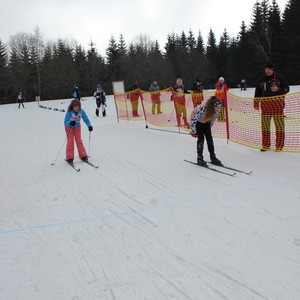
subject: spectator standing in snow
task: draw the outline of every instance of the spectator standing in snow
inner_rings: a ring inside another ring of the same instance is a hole
[[[222,102],[222,105],[220,113],[218,117],[218,121],[222,121],[221,122],[225,121],[225,105],[227,105],[227,92],[229,89],[229,88],[226,83],[224,78],[222,77],[220,77],[217,82],[215,88],[215,97],[219,98]]]
[[[85,112],[81,107],[81,103],[78,98],[71,101],[66,114],[64,120],[65,129],[67,137],[66,156],[66,162],[72,163],[74,159],[74,140],[75,140],[79,155],[80,158],[84,161],[88,161],[87,153],[83,144],[81,136],[81,124],[80,122],[82,118],[86,124],[90,132],[94,130],[89,119]]]
[[[74,98],[81,100],[81,96],[79,87],[75,84],[73,89],[73,93],[72,94]]]
[[[137,80],[135,80],[133,85],[129,88],[129,91],[127,95],[127,99],[129,99],[131,103],[132,109],[132,113],[133,117],[139,117],[138,112],[138,103],[139,97],[142,101],[143,99],[143,97]]]
[[[96,112],[95,112],[98,117],[99,115],[100,106],[102,109],[102,116],[105,117],[106,115],[106,96],[105,92],[102,88],[100,84],[97,84],[97,88],[95,92],[94,93],[94,98],[96,99],[96,103],[97,109],[96,107]]]
[[[24,95],[23,97],[22,92],[19,92],[17,97],[18,105],[19,110],[22,104],[23,108],[25,108],[24,103]]]
[[[193,107],[195,108],[197,106],[202,103],[203,99],[203,90],[201,81],[197,78],[192,87],[192,89],[191,89],[193,93],[192,96]]]
[[[198,138],[197,143],[197,164],[201,166],[207,167],[207,162],[203,159],[204,137],[205,137],[210,155],[211,162],[216,165],[222,165],[221,161],[216,157],[215,152],[213,139],[211,129],[220,112],[222,104],[222,101],[214,96],[213,96],[208,99],[206,103],[203,103],[194,109],[191,115],[191,131],[190,133],[192,137]]]
[[[183,84],[183,80],[181,78],[177,78],[175,85],[174,84],[171,100],[174,100],[175,109],[177,122],[178,126],[181,126],[181,117],[182,117],[184,124],[185,127],[189,127],[189,125],[187,121],[187,116],[185,98],[185,93],[187,93]]]
[[[152,107],[152,114],[155,114],[155,111],[157,111],[157,114],[162,114],[161,108],[161,104],[159,88],[158,84],[156,80],[154,80],[151,84],[149,90],[151,92],[150,97],[151,95]]]
[[[276,134],[276,151],[282,151],[284,146],[285,132],[284,115],[285,99],[284,95],[289,92],[289,86],[286,79],[281,75],[275,72],[275,66],[269,61],[265,66],[264,75],[259,78],[256,85],[255,94],[254,105],[254,109],[258,110],[261,109],[261,122],[262,142],[262,146],[261,151],[266,151],[270,149],[271,142],[270,138],[271,134],[270,132],[271,120],[273,118],[275,124]]]

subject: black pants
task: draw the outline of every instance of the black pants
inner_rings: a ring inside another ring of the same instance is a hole
[[[23,108],[25,108],[24,103],[20,101],[18,107],[19,109],[22,104]]]
[[[211,129],[210,122],[205,123],[197,122],[196,127],[198,137],[197,144],[197,152],[198,158],[204,159],[203,158],[204,138],[205,138],[207,143],[209,154],[210,152],[210,158],[215,158],[214,145]]]

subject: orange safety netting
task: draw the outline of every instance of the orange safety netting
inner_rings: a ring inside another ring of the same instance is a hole
[[[234,142],[254,148],[260,148],[264,147],[273,150],[280,150],[292,152],[300,152],[300,93],[288,94],[283,97],[260,98],[260,110],[254,110],[254,98],[241,98],[229,92],[227,94],[227,105],[224,103],[223,111],[212,128],[213,137],[219,137],[226,138]],[[202,94],[188,94],[174,93],[171,88],[154,92],[150,92],[139,90],[124,93],[114,94],[114,96],[118,119],[127,120],[144,120],[144,122],[161,127],[178,127],[189,133],[190,116],[195,105],[205,101],[216,93],[214,92],[205,92]],[[269,111],[264,108],[271,105],[271,109]],[[281,109],[284,102],[284,108],[283,115]]]

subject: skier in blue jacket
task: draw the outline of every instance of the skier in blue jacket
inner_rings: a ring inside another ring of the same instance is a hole
[[[65,130],[67,135],[66,158],[66,162],[72,163],[74,159],[74,140],[75,140],[79,155],[80,158],[84,161],[88,161],[88,156],[82,141],[81,136],[81,126],[80,122],[82,118],[86,124],[90,132],[93,130],[91,123],[87,115],[83,109],[81,109],[81,103],[77,98],[71,101],[64,119]]]

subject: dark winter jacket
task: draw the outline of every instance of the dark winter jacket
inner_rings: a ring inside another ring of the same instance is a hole
[[[255,92],[254,107],[259,109],[259,104],[260,102],[262,112],[271,112],[275,110],[283,110],[285,105],[284,100],[285,99],[283,95],[287,94],[289,91],[289,86],[286,79],[281,75],[274,72],[272,76],[268,76],[264,75],[258,79],[256,86]],[[275,85],[280,89],[276,92],[271,92],[271,86]],[[276,98],[262,99],[256,99],[259,98],[264,98],[267,97],[274,97]],[[277,97],[282,96],[283,97]]]
[[[198,86],[197,83],[198,82],[195,82],[192,87],[193,94],[194,93],[203,93],[203,90],[201,82]]]
[[[131,100],[129,101],[138,101],[139,97],[142,99],[143,99],[141,91],[139,87],[139,85],[135,84],[129,88],[129,91],[127,95],[127,98]]]
[[[94,97],[96,100],[97,106],[100,106],[100,104],[105,104],[106,100],[106,96],[104,90],[103,92],[102,88],[98,87],[96,91],[94,93]]]

